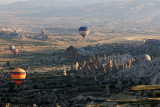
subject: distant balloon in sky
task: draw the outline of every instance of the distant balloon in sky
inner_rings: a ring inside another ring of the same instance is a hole
[[[9,48],[12,53],[13,49],[15,49],[15,46],[14,45],[10,45]]]
[[[89,31],[88,27],[80,27],[79,30],[79,32],[83,38],[83,39],[86,38],[84,37],[88,35],[90,31]]]
[[[26,76],[26,73],[23,69],[19,68],[18,69],[14,69],[11,73],[11,76],[14,81],[18,86],[22,83]]]
[[[18,54],[18,49],[13,49],[13,51],[12,51],[15,56]]]

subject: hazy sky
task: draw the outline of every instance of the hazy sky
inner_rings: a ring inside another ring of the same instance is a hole
[[[18,1],[27,1],[25,0],[0,0],[0,4],[5,4],[12,3]]]
[[[0,0],[0,5],[3,5],[4,4],[12,3],[17,1],[29,1],[29,0]],[[73,0],[59,0],[59,1],[73,1]],[[112,1],[112,0],[106,0],[106,1]],[[97,0],[97,1],[101,1],[101,0]],[[121,1],[121,0],[117,0],[117,1]],[[104,0],[102,0],[103,2]],[[53,1],[54,1],[54,0]],[[94,0],[95,1],[95,0]],[[114,1],[114,0],[113,0]]]

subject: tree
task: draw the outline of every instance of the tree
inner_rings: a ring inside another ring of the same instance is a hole
[[[7,67],[11,66],[10,65],[10,62],[8,60],[7,62]]]
[[[4,68],[6,68],[6,64],[4,64]]]

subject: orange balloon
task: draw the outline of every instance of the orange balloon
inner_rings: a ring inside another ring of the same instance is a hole
[[[18,69],[14,69],[11,73],[11,76],[14,81],[18,86],[22,83],[26,76],[26,73],[23,69],[19,68]]]
[[[13,51],[12,51],[15,56],[16,56],[17,53],[18,55],[18,49],[13,49]]]

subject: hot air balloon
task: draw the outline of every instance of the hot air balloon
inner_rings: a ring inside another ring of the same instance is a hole
[[[13,49],[13,51],[12,51],[15,56],[16,56],[17,52],[18,54],[18,49]]]
[[[151,57],[147,54],[143,54],[136,56],[141,60],[150,61],[151,59]]]
[[[22,83],[26,76],[26,73],[23,69],[19,68],[18,69],[14,69],[11,73],[11,76],[14,81],[18,86]]]
[[[15,46],[14,45],[10,45],[9,48],[12,53],[13,49],[15,49]]]
[[[84,40],[85,36],[87,36],[88,35],[90,31],[89,31],[88,27],[80,27],[79,30],[80,35],[83,37]]]

